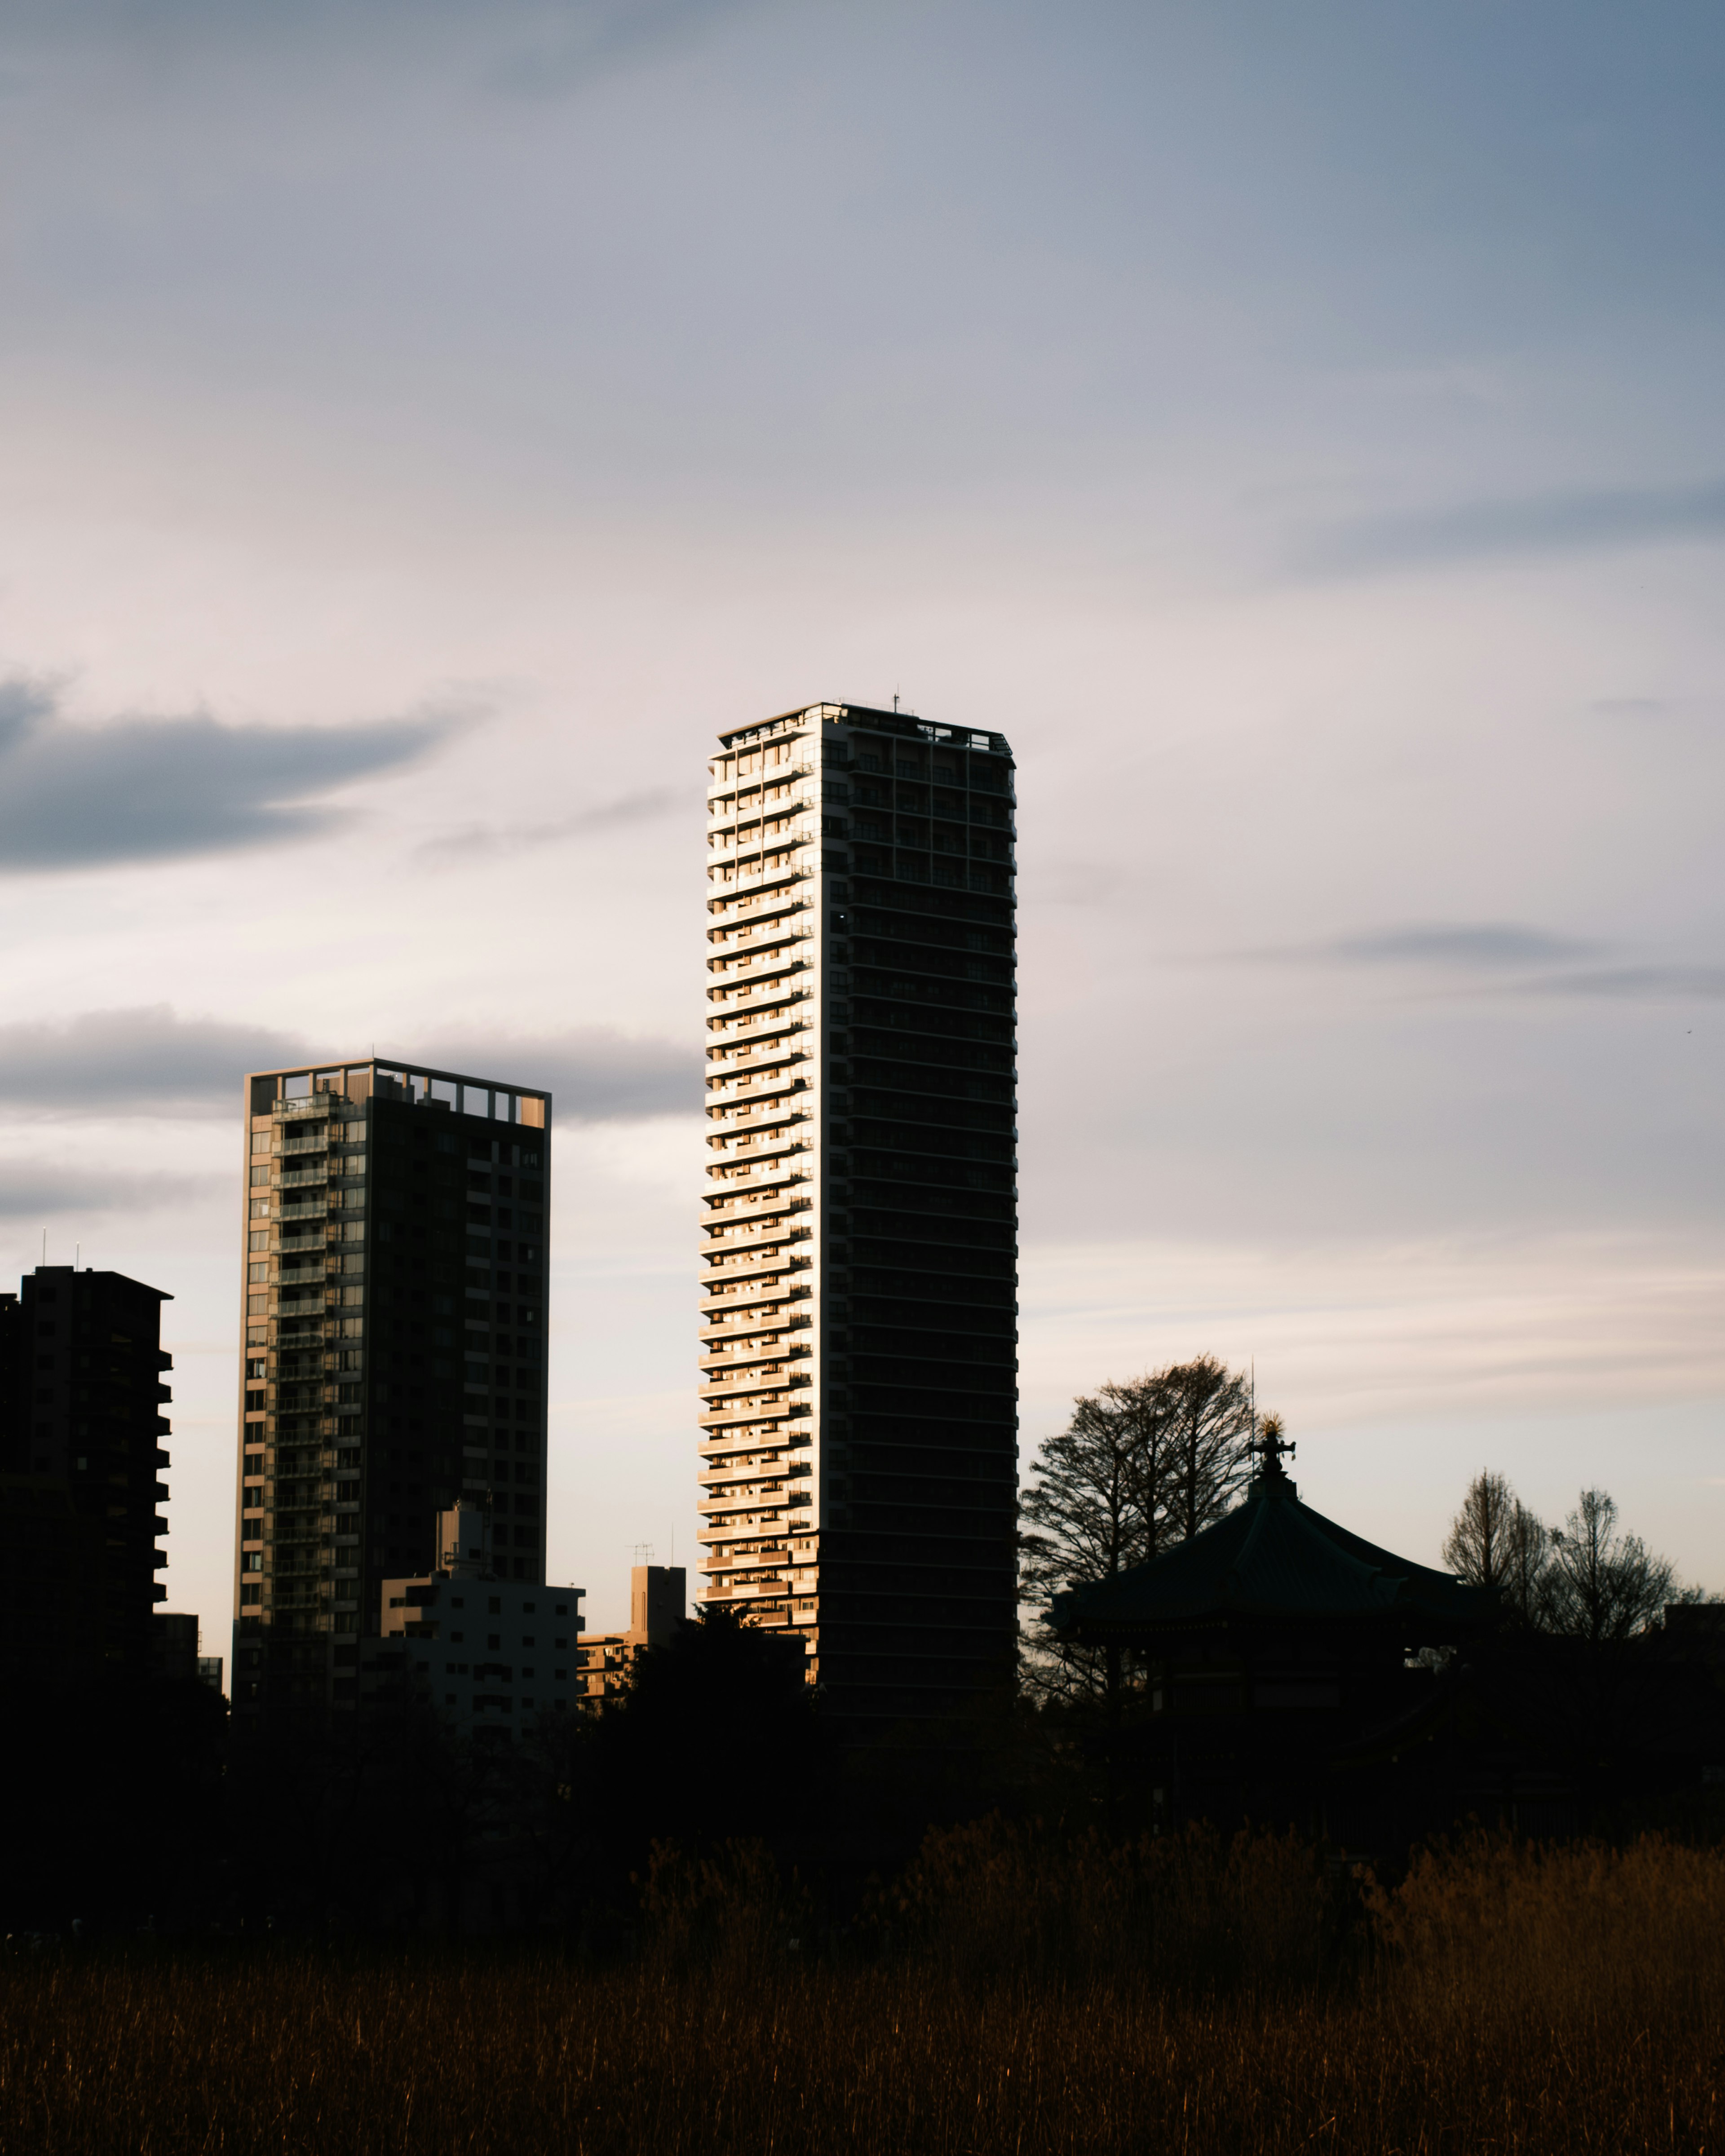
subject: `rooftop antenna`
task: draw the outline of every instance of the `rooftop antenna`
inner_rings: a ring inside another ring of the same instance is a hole
[[[898,711],[900,701],[900,692],[896,689],[893,696],[893,710],[896,715]]]
[[[44,1267],[47,1265],[48,1246],[48,1232],[44,1225],[42,1234],[42,1258],[41,1262]]]

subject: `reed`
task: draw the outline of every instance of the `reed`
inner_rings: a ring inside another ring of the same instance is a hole
[[[638,1952],[609,1969],[550,1948],[182,1948],[15,1955],[0,1971],[0,2147],[34,2156],[839,2156],[1231,2152],[1685,2152],[1718,2149],[1725,2024],[1725,1857],[1661,1843],[1540,1851],[1482,1838],[1424,1857],[1398,1888],[1350,1898],[1306,1850],[1270,1837],[1111,1851],[1100,1841],[1060,1845],[996,1823],[940,1837],[848,1941],[816,1941],[806,1900],[754,1851],[695,1861],[665,1851],[643,1888]]]

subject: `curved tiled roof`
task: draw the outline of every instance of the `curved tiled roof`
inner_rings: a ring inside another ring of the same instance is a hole
[[[1490,1620],[1496,1598],[1450,1575],[1413,1563],[1363,1540],[1301,1502],[1278,1460],[1272,1460],[1238,1507],[1210,1527],[1158,1558],[1104,1579],[1073,1586],[1053,1600],[1049,1620],[1061,1637],[1074,1638],[1237,1616],[1357,1620],[1409,1615],[1471,1629]]]

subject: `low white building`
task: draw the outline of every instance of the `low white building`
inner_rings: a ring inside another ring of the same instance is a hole
[[[489,1517],[476,1507],[464,1505],[438,1515],[439,1569],[428,1577],[385,1580],[382,1584],[380,1665],[398,1650],[406,1690],[429,1701],[462,1735],[512,1738],[527,1730],[547,1711],[578,1707],[585,1690],[579,1655],[583,1589],[499,1578],[491,1568]]]

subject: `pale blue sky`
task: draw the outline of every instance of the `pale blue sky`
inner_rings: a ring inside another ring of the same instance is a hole
[[[552,1559],[614,1617],[633,1544],[692,1548],[696,1123],[676,1108],[700,1034],[701,765],[716,728],[819,696],[885,701],[1008,732],[1021,758],[1025,1451],[1079,1388],[1183,1353],[1257,1356],[1261,1396],[1288,1412],[1315,1500],[1429,1559],[1467,1472],[1488,1458],[1550,1513],[1594,1477],[1694,1576],[1725,1587],[1720,1179],[1725,513],[1725,23],[1713,8],[1526,5],[197,5],[0,7],[0,1240],[19,1267],[49,1238],[166,1286],[181,1361],[171,1592],[218,1631],[227,1612],[238,1142],[222,1075],[259,1041],[478,1050],[560,1091]]]

